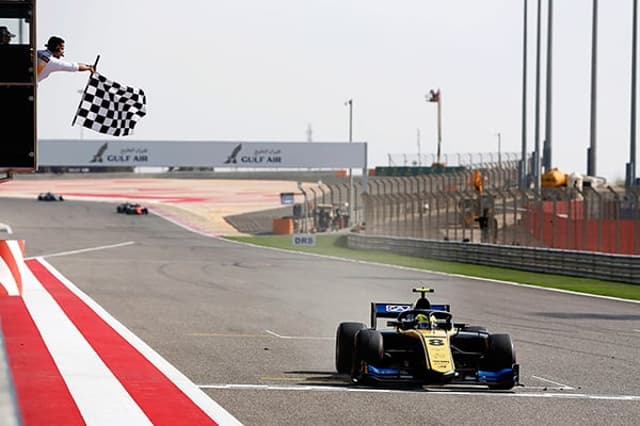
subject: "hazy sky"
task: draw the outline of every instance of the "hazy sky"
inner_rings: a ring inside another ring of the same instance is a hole
[[[353,139],[368,142],[370,167],[387,164],[387,154],[418,153],[417,129],[421,129],[421,153],[436,152],[436,105],[425,101],[425,93],[434,88],[442,89],[443,153],[497,152],[497,135],[500,131],[503,151],[521,152],[522,0],[403,0],[394,2],[374,0],[252,0],[175,2],[144,0],[59,0],[38,2],[38,46],[42,46],[51,34],[66,39],[66,59],[92,63],[100,53],[99,72],[116,81],[145,89],[148,115],[138,124],[133,140],[214,140],[307,141],[307,128],[311,124],[313,141],[348,141],[348,109],[343,102],[354,99]],[[589,119],[591,36],[591,0],[558,0],[554,2],[553,165],[567,172],[586,172],[586,150],[589,145]],[[632,0],[600,1],[598,69],[598,174],[610,179],[624,178],[624,164],[629,161]],[[70,139],[106,137],[70,125],[88,74],[82,73],[57,73],[39,85],[39,137]],[[535,0],[529,0],[529,37],[528,148],[534,148]],[[543,79],[541,132],[544,136],[544,83]]]

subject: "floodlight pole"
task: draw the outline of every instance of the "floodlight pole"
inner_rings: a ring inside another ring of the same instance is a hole
[[[535,133],[533,170],[535,191],[539,195],[541,190],[540,185],[541,172],[540,153],[540,93],[541,71],[541,6],[542,0],[537,0],[536,48],[536,67],[535,90]]]
[[[522,80],[522,108],[521,112],[522,116],[521,131],[521,156],[522,156],[520,164],[520,189],[523,190],[527,188],[527,34],[528,28],[527,24],[528,18],[527,12],[528,6],[527,0],[524,0],[523,25],[523,57]]]
[[[625,186],[628,188],[632,187],[635,183],[636,171],[636,113],[637,71],[637,28],[638,22],[637,13],[637,0],[634,0],[633,5],[633,12],[632,47],[631,92],[631,117],[630,140],[630,158],[626,168],[626,179]]]
[[[435,102],[437,105],[437,132],[438,130],[437,138],[438,136],[437,145],[437,156],[436,163],[438,166],[442,165],[441,160],[441,143],[442,139],[441,124],[441,103],[442,97],[440,89],[435,90],[430,90],[429,94],[425,95],[426,102]]]
[[[354,210],[353,206],[355,197],[354,196],[354,184],[352,172],[352,168],[349,168],[349,204],[348,208],[349,220],[346,226],[349,226],[354,220]],[[352,143],[352,135],[353,113],[353,99],[350,99],[344,104],[349,106],[349,143]]]
[[[442,129],[441,119],[442,115],[441,110],[441,94],[439,89],[438,88],[437,111],[438,138],[437,151],[437,161],[438,165],[442,165],[441,160],[441,150],[442,134],[441,127]]]
[[[553,82],[552,73],[553,69],[552,62],[553,57],[552,53],[553,41],[553,0],[548,0],[547,23],[547,50],[546,54],[547,58],[546,69],[546,97],[545,126],[545,146],[543,149],[546,155],[544,155],[544,163],[545,173],[552,169],[552,120],[553,116],[552,111],[552,88]]]
[[[591,70],[591,91],[590,114],[590,146],[587,153],[587,175],[592,176],[596,176],[596,150],[597,138],[596,134],[597,120],[596,122],[597,114],[596,104],[597,96],[597,29],[598,7],[598,0],[593,0],[592,25],[592,47]]]

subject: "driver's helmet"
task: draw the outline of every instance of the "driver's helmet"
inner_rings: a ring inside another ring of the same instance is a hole
[[[431,327],[431,320],[429,316],[429,315],[424,314],[420,313],[415,316],[415,317],[416,328],[423,329],[430,329]]]

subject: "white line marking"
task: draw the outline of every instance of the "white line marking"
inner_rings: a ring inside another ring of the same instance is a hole
[[[563,387],[547,386],[526,386],[523,388],[529,391],[530,390],[545,391],[549,391],[553,390],[556,391],[567,390],[569,389]]]
[[[365,388],[338,386],[312,386],[308,385],[288,386],[280,386],[256,384],[206,384],[204,385],[197,385],[202,389],[227,390],[256,390],[279,391],[293,391],[306,392],[310,391],[323,392],[344,392],[367,393],[382,393],[425,394],[450,395],[459,396],[510,397],[566,399],[603,400],[630,401],[640,401],[640,395],[610,395],[575,393],[537,393],[515,392],[493,391],[473,391],[473,392],[442,390],[414,390],[388,389]]]
[[[302,340],[332,340],[335,338],[333,337],[325,337],[303,336],[286,336],[280,335],[270,330],[265,330],[265,332],[271,335],[281,339]]]
[[[640,300],[634,300],[579,292],[521,283],[480,277],[476,277],[468,275],[454,274],[442,272],[383,263],[338,257],[314,253],[303,252],[292,249],[284,249],[259,245],[245,242],[228,239],[223,235],[216,235],[204,233],[198,230],[189,227],[177,221],[156,212],[154,214],[191,232],[217,239],[221,239],[232,244],[244,245],[262,249],[304,255],[343,261],[348,262],[365,264],[426,273],[454,277],[464,278],[507,285],[516,286],[567,294],[577,295],[602,299],[640,304]]]
[[[100,246],[88,248],[56,253],[47,254],[38,256],[39,257],[46,257],[46,258],[63,256],[81,253],[101,250],[120,247],[131,245],[136,243],[134,241],[127,242],[109,245]],[[33,257],[29,258],[24,259],[33,259]]]
[[[565,384],[548,379],[543,378],[538,376],[532,375],[531,377],[538,380],[553,384],[558,386],[562,389],[573,390],[576,389],[572,387]]]
[[[639,332],[640,332],[640,329],[635,329],[632,331]]]
[[[238,425],[242,424],[221,406],[200,389],[187,377],[116,319],[96,302],[42,258],[37,259],[72,292],[77,296],[137,350],[143,355],[197,405],[206,413],[219,424],[230,425]],[[129,420],[117,424],[133,424]],[[89,393],[95,397],[96,393]],[[94,397],[93,404],[97,403]],[[116,424],[111,422],[107,424]],[[57,324],[52,321],[53,325]]]
[[[148,418],[101,359],[52,297],[43,287],[29,269],[25,267],[22,272],[24,286],[23,299],[32,317],[76,404],[87,424],[109,424],[152,425]],[[96,395],[100,395],[99,403],[96,403]]]
[[[313,253],[298,251],[291,249],[284,249],[273,247],[263,246],[246,242],[236,241],[222,237],[222,239],[230,243],[251,246],[257,248],[316,257],[355,263],[385,267],[444,276],[469,279],[500,284],[523,287],[540,290],[602,299],[639,304],[640,300],[625,299],[616,297],[606,296],[553,288],[515,282],[458,274],[454,274],[442,272],[383,263],[338,257]]]

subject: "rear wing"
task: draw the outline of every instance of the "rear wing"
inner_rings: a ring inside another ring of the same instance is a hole
[[[377,325],[377,320],[380,318],[397,318],[400,313],[413,309],[414,304],[388,303],[381,303],[371,302],[371,327],[375,329]],[[450,304],[431,304],[431,310],[439,311],[450,312]]]

